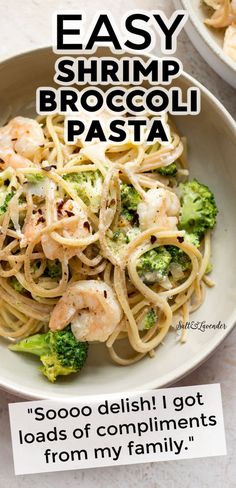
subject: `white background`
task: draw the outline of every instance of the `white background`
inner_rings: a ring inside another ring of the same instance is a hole
[[[13,466],[8,418],[8,403],[18,399],[9,394],[0,391],[0,444],[1,448],[0,463],[0,488],[68,488],[111,488],[194,488],[236,488],[236,463],[235,459],[236,441],[236,425],[235,421],[236,399],[236,331],[234,331],[209,360],[196,371],[181,381],[179,385],[203,384],[221,382],[228,453],[226,457],[156,463],[110,468],[101,468],[58,473],[53,473],[15,477],[13,473]],[[51,13],[57,9],[84,9],[89,17],[96,11],[102,8],[111,10],[118,21],[119,17],[126,11],[132,9],[154,9],[161,8],[169,15],[173,10],[172,0],[102,0],[0,0],[0,60],[21,52],[45,45],[49,45],[51,41]],[[177,55],[182,59],[185,70],[191,74],[204,84],[219,98],[235,118],[236,115],[235,91],[217,76],[206,64],[191,45],[183,32],[179,40]]]

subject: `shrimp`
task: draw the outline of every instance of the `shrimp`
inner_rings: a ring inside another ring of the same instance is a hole
[[[180,208],[180,203],[178,198],[174,193],[162,188],[157,189],[151,189],[147,191],[145,200],[138,204],[137,211],[139,218],[140,226],[142,230],[144,230],[154,226],[163,227],[169,229],[176,229],[178,221],[178,216]]]
[[[207,6],[211,7],[215,10],[219,9],[223,4],[224,4],[225,0],[204,0],[204,2]]]
[[[38,233],[44,228],[45,224],[44,225],[45,220],[41,213],[43,213],[41,209],[32,215],[30,219],[23,229],[23,242],[21,243],[22,247],[33,241]]]
[[[224,45],[223,49],[226,55],[227,55],[232,59],[235,61],[236,61],[236,24],[233,24],[226,29],[224,41]]]
[[[83,238],[88,237],[91,233],[91,229],[86,212],[82,209],[78,203],[70,199],[65,202],[60,210],[61,216],[63,218],[70,216],[79,215],[79,220],[71,222],[68,222],[63,225],[63,229],[60,233],[62,237],[69,238]],[[47,258],[52,260],[57,259],[63,259],[63,258],[68,260],[77,255],[81,248],[73,247],[69,248],[69,245],[67,248],[53,239],[49,234],[44,234],[41,239],[43,250]]]
[[[27,167],[32,165],[32,159],[36,151],[45,141],[43,131],[38,122],[32,119],[18,116],[13,119],[5,126],[0,129],[0,158],[2,161],[3,168],[9,167],[9,166],[15,169]]]
[[[210,19],[206,19],[205,22],[208,25],[215,28],[221,28],[226,27],[233,23],[234,22],[236,22],[236,10],[235,1],[233,0],[232,2],[229,0],[224,0],[219,6],[214,13]]]
[[[78,215],[80,220],[64,222],[63,229],[60,233],[61,236],[67,238],[83,238],[91,235],[91,228],[88,220],[87,215],[77,202],[70,199],[63,203],[63,201],[58,201],[57,204],[58,211],[60,218],[71,217]],[[81,251],[81,248],[73,247],[66,247],[56,241],[48,234],[43,234],[41,238],[41,242],[44,254],[47,258],[52,260],[57,259],[70,259]],[[26,243],[30,243],[45,226],[45,219],[42,214],[44,212],[41,210],[35,213],[25,227],[24,232],[24,239]]]
[[[104,282],[93,280],[83,280],[74,283],[68,287],[66,292],[60,299],[54,308],[50,317],[49,328],[54,331],[63,329],[71,323],[71,329],[75,337],[79,341],[96,341],[105,342],[115,329],[122,317],[122,310],[114,292],[111,287]]]

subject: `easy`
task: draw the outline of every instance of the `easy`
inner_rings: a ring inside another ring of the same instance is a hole
[[[54,32],[55,36],[54,41],[54,51],[57,53],[66,53],[70,52],[74,53],[85,52],[94,53],[98,46],[103,46],[110,47],[111,51],[116,52],[126,51],[131,52],[149,51],[154,48],[157,38],[156,33],[159,35],[162,52],[166,54],[173,54],[176,50],[177,38],[187,19],[187,12],[180,10],[175,11],[168,20],[162,11],[158,10],[149,12],[144,10],[139,12],[136,11],[128,12],[122,20],[120,28],[118,28],[114,19],[110,12],[105,12],[97,14],[91,23],[85,27],[86,21],[85,13],[79,11],[75,13],[62,12],[58,12],[54,18]]]

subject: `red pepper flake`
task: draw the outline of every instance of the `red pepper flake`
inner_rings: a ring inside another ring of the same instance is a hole
[[[59,203],[58,201],[57,208],[59,213],[61,213],[62,209],[64,205],[64,201],[62,200],[61,199]]]
[[[107,292],[108,291],[104,290],[104,297],[107,298]]]
[[[66,210],[65,209],[65,213],[69,216],[67,217],[71,217],[75,215],[73,212]]]
[[[41,216],[42,214],[42,209],[40,208],[39,207],[38,212]]]
[[[90,225],[88,221],[85,221],[83,225],[84,228],[88,229],[89,232],[90,230]]]
[[[180,236],[181,237],[177,237],[177,239],[179,243],[183,243],[184,241],[184,237]]]
[[[138,226],[139,222],[139,216],[137,212],[135,212],[133,216],[132,222],[133,224],[137,224]]]
[[[40,216],[37,221],[37,224],[42,223],[46,222],[45,221],[45,218],[42,216]]]

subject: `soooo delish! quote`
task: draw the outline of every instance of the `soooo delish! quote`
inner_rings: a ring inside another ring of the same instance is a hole
[[[16,403],[9,405],[15,473],[20,474],[95,467],[119,464],[127,464],[222,455],[226,454],[220,384],[206,385],[167,389],[109,396],[102,398],[95,397],[90,400],[73,403],[69,402],[60,403],[49,401],[40,401]]]

